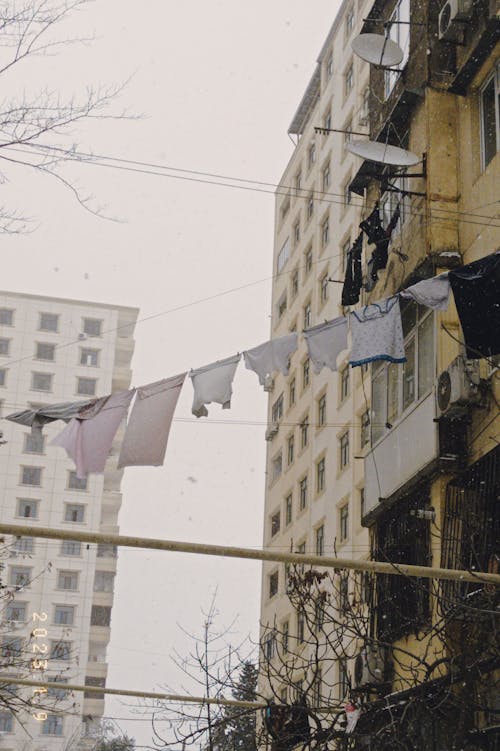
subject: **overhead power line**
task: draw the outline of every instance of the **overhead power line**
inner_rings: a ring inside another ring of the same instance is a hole
[[[51,539],[64,539],[89,543],[101,543],[119,546],[224,557],[290,563],[299,566],[306,564],[322,568],[347,569],[377,573],[412,577],[481,583],[489,583],[500,587],[500,574],[478,572],[377,561],[352,559],[293,553],[281,553],[272,549],[260,550],[240,547],[136,537],[121,535],[37,527],[28,525],[17,525],[0,523],[0,532],[17,536],[30,536]]]

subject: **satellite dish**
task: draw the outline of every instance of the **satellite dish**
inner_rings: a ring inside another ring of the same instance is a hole
[[[393,166],[406,167],[416,165],[420,160],[416,154],[401,148],[375,141],[364,141],[356,140],[348,143],[346,147],[350,152],[366,160]]]
[[[371,64],[384,67],[392,67],[400,64],[404,57],[404,52],[396,42],[382,35],[370,33],[365,33],[357,36],[352,42],[352,49],[359,57]]]

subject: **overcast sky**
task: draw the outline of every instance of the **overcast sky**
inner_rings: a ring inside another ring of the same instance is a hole
[[[21,168],[8,169],[9,183],[2,185],[2,204],[33,218],[31,234],[2,238],[2,289],[140,307],[133,364],[133,386],[166,377],[259,344],[268,338],[274,202],[272,193],[250,191],[81,164],[67,172],[123,223],[105,222],[85,212],[59,183]],[[276,183],[294,149],[286,131],[306,87],[339,3],[328,0],[253,0],[199,0],[181,4],[170,0],[96,0],[60,33],[95,33],[93,45],[65,48],[58,56],[21,65],[9,83],[33,91],[42,84],[69,95],[84,91],[87,83],[119,83],[133,76],[115,106],[144,116],[134,121],[99,121],[73,131],[71,139],[87,151],[184,169]],[[191,419],[192,385],[187,381],[175,416],[164,468],[128,468],[124,474],[121,533],[252,547],[261,547],[264,486],[266,397],[253,374],[239,366],[230,413],[211,406],[209,421]],[[260,590],[260,563],[124,550],[120,552],[109,654],[108,686],[143,690],[180,689],[170,658],[173,649],[186,650],[185,638],[176,624],[197,630],[215,587],[221,624],[236,617],[238,634],[257,633]],[[152,739],[147,720],[118,723],[144,745]],[[106,700],[106,714],[124,719],[131,711],[117,700]],[[198,300],[249,284],[248,288],[204,302]],[[193,304],[175,313],[170,310],[188,302]]]

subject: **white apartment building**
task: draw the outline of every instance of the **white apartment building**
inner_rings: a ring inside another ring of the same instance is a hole
[[[358,234],[362,208],[360,199],[347,189],[357,167],[356,160],[345,148],[350,136],[343,133],[315,134],[315,127],[368,133],[369,66],[353,54],[350,44],[359,31],[369,3],[358,0],[344,0],[320,53],[314,73],[291,124],[289,134],[297,137],[297,144],[276,191],[271,337],[279,337],[293,331],[298,332],[342,314],[341,301],[342,285],[328,279],[343,280],[346,254]],[[276,375],[269,398],[264,547],[289,552],[369,558],[368,533],[361,525],[363,498],[363,462],[358,460],[369,444],[369,414],[367,401],[362,398],[355,400],[362,408],[355,411],[353,389],[362,390],[360,368],[350,369],[347,350],[339,357],[337,373],[325,368],[318,374],[314,373],[303,338],[299,336],[299,350],[292,356],[289,376]],[[283,564],[263,563],[261,622],[266,644],[263,659],[279,659],[280,639],[301,641],[301,626],[287,599],[286,569]],[[334,665],[327,684],[338,692],[333,698],[342,699],[346,691],[345,665]],[[274,686],[274,696],[285,702],[292,700],[289,686]],[[262,670],[260,691],[268,695]],[[278,635],[275,640],[267,629],[274,626]],[[293,677],[293,684],[300,683],[301,675]]]
[[[6,538],[2,547],[4,568],[0,576],[14,593],[13,599],[1,601],[0,628],[2,669],[27,677],[52,679],[104,687],[107,673],[106,651],[109,640],[117,551],[111,546],[49,541],[28,536],[16,539]],[[129,388],[131,378],[130,365],[134,347],[133,333],[138,311],[134,308],[0,291],[0,417],[30,407],[87,398]],[[90,475],[85,482],[76,477],[73,463],[62,448],[50,446],[51,439],[65,427],[60,421],[46,426],[40,439],[29,429],[2,419],[1,426],[6,443],[0,447],[0,517],[4,522],[65,529],[73,527],[90,532],[117,533],[122,471],[117,469],[117,451],[114,447],[103,475]],[[0,748],[4,751],[65,751],[94,748],[104,705],[104,695],[65,694],[62,688],[53,712],[34,718],[35,711],[21,713],[18,720],[6,711],[0,712]],[[21,665],[11,661],[12,655],[22,655]],[[119,447],[120,429],[114,443]],[[41,696],[40,704],[52,698]]]

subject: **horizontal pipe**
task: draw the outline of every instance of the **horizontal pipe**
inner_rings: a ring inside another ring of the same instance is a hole
[[[9,534],[16,536],[30,536],[48,539],[79,541],[85,543],[101,543],[119,546],[224,557],[289,563],[297,565],[309,565],[323,568],[346,569],[384,574],[431,579],[485,583],[500,586],[500,574],[477,572],[376,561],[352,559],[293,553],[283,553],[273,550],[257,550],[239,547],[177,541],[80,531],[72,529],[57,529],[40,527],[29,525],[19,525],[0,523],[0,533]]]

